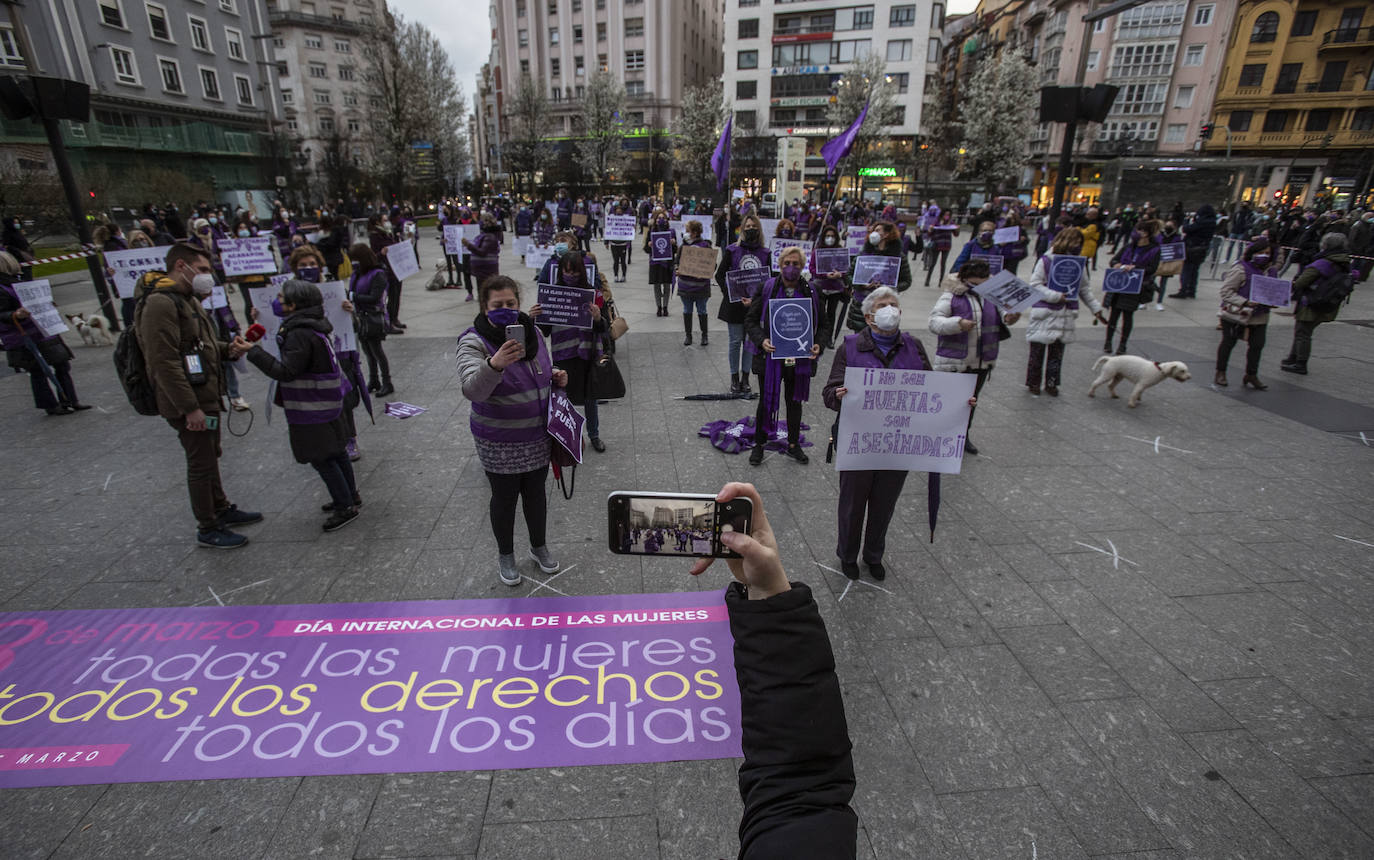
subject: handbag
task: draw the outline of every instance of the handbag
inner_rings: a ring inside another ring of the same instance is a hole
[[[1159,277],[1177,276],[1181,274],[1183,261],[1176,259],[1159,263],[1155,273]]]
[[[356,326],[356,331],[359,338],[365,340],[372,340],[385,339],[385,324],[383,312],[379,311],[361,311],[355,314]]]
[[[590,370],[590,383],[587,397],[599,400],[611,400],[624,398],[627,391],[625,382],[613,355],[603,351],[592,364]]]
[[[609,326],[609,332],[610,336],[613,340],[617,340],[629,331],[629,324],[623,317],[619,315],[618,310],[613,300],[607,302],[607,312],[611,318]]]

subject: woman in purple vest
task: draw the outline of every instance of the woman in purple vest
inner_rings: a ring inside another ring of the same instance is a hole
[[[1104,352],[1111,353],[1117,322],[1121,321],[1121,338],[1115,354],[1126,355],[1127,343],[1133,328],[1133,314],[1142,304],[1148,302],[1156,287],[1154,275],[1160,261],[1160,245],[1157,240],[1159,221],[1152,219],[1146,219],[1137,223],[1126,244],[1111,259],[1108,266],[1128,270],[1140,269],[1144,272],[1141,290],[1138,294],[1118,293],[1105,294],[1104,302],[1111,310],[1106,330]]]
[[[765,283],[758,300],[751,303],[745,325],[748,336],[758,349],[753,358],[752,370],[760,379],[761,392],[755,418],[755,438],[749,461],[754,466],[761,465],[782,400],[786,417],[787,439],[786,455],[802,464],[809,463],[809,458],[800,446],[800,437],[802,406],[809,398],[815,358],[819,356],[819,303],[813,290],[801,276],[807,265],[805,254],[799,247],[792,246],[783,251],[779,259],[779,275]],[[811,358],[773,359],[770,354],[776,351],[770,328],[769,306],[773,301],[786,298],[809,299],[811,306]]]
[[[500,228],[492,214],[488,212],[481,215],[479,234],[475,241],[464,239],[462,245],[469,250],[469,267],[472,277],[477,282],[478,288],[488,278],[499,274],[500,243],[498,237]],[[473,299],[472,286],[468,285],[468,301]]]
[[[832,343],[840,321],[836,319],[838,307],[849,287],[847,270],[839,271],[820,272],[816,270],[815,250],[834,250],[842,248],[839,232],[835,225],[828,223],[823,229],[812,255],[812,268],[816,273],[811,282],[819,295],[821,313],[820,333],[825,343]]]
[[[280,359],[275,358],[259,344],[250,345],[241,336],[234,339],[253,364],[278,383],[275,403],[284,409],[292,453],[298,463],[308,463],[321,475],[332,501],[321,508],[331,516],[322,524],[325,532],[338,530],[356,518],[362,502],[347,451],[350,429],[345,413],[345,397],[351,388],[332,347],[332,327],[324,313],[322,294],[315,284],[293,278],[283,283],[278,300],[284,315],[277,337]]]
[[[480,309],[473,326],[458,338],[457,367],[462,393],[472,402],[470,422],[477,454],[492,489],[489,511],[499,555],[499,577],[504,584],[517,587],[522,582],[514,554],[514,527],[517,502],[522,505],[531,547],[530,554],[542,572],[555,573],[560,568],[548,549],[546,537],[547,504],[546,481],[549,467],[551,440],[547,432],[547,412],[551,386],[566,386],[567,373],[553,367],[551,356],[530,316],[520,312],[519,286],[510,277],[498,275],[488,280],[479,291]],[[507,340],[506,327],[520,324],[524,338]],[[537,303],[530,308],[531,316],[540,315]]]
[[[934,223],[929,226],[927,232],[927,261],[925,287],[929,287],[931,274],[936,270],[936,257],[939,259],[938,270],[942,272],[947,271],[948,255],[959,227],[954,221],[951,212],[943,212],[938,215]]]
[[[33,321],[28,310],[23,307],[12,285],[21,279],[21,266],[17,259],[7,252],[0,252],[0,342],[6,353],[8,367],[28,373],[35,406],[50,415],[64,415],[91,408],[78,400],[69,366],[73,355],[60,336],[44,336]],[[50,389],[45,363],[55,378],[57,392]]]
[[[552,358],[567,374],[566,390],[571,403],[582,407],[585,414],[585,429],[593,449],[599,453],[605,452],[605,445],[599,435],[599,415],[597,398],[591,393],[592,369],[599,356],[599,348],[603,334],[608,330],[610,321],[605,317],[606,297],[604,275],[597,269],[596,284],[588,281],[588,264],[596,267],[596,257],[571,250],[557,260],[557,268],[548,273],[554,284],[597,291],[588,309],[592,325],[591,330],[566,326],[540,326],[549,335]]]
[[[368,390],[382,398],[395,392],[390,375],[389,361],[382,344],[388,333],[386,313],[388,281],[388,274],[368,244],[355,243],[349,250],[352,270],[349,286],[349,295],[354,307],[358,344],[367,362],[369,378]]]
[[[276,212],[271,230],[276,239],[279,252],[283,258],[289,257],[291,250],[291,237],[300,230],[297,222],[291,218],[290,213],[283,207],[279,207]]]
[[[1225,388],[1228,384],[1226,373],[1230,355],[1238,340],[1247,341],[1246,367],[1241,386],[1263,390],[1268,388],[1257,376],[1262,351],[1265,344],[1270,307],[1249,302],[1252,278],[1256,275],[1276,277],[1278,268],[1275,264],[1268,239],[1261,237],[1247,247],[1240,258],[1224,276],[1220,289],[1220,309],[1222,337],[1217,354],[1215,384]]]
[[[731,301],[728,288],[728,274],[733,271],[761,269],[766,273],[770,270],[771,256],[763,241],[761,222],[751,214],[742,217],[740,223],[740,241],[727,246],[716,271],[715,281],[723,294],[716,317],[726,324],[728,335],[728,361],[731,378],[731,393],[747,396],[751,394],[748,369],[741,369],[741,350],[753,351],[752,343],[745,339],[745,321],[750,305],[757,294],[735,301]]]
[[[668,306],[674,273],[673,257],[676,253],[677,243],[676,235],[669,238],[668,260],[654,263],[650,245],[652,234],[670,232],[669,220],[666,211],[661,206],[654,209],[646,230],[643,250],[650,255],[649,281],[652,286],[656,305],[656,316],[663,317],[669,316]]]
[[[996,304],[978,294],[977,287],[988,279],[990,268],[986,261],[974,260],[963,265],[957,274],[946,279],[943,292],[929,314],[929,330],[937,336],[937,351],[933,366],[936,371],[976,374],[974,397],[979,395],[998,358],[1003,323],[1009,326],[1019,320],[1020,314],[1007,314],[1004,319]],[[966,431],[964,451],[974,456],[979,453]],[[971,408],[968,425],[970,429],[973,415]]]
[[[1051,253],[1037,260],[1029,285],[1043,297],[1030,310],[1027,337],[1029,352],[1025,384],[1033,396],[1039,396],[1043,374],[1046,394],[1057,397],[1065,344],[1073,341],[1080,300],[1086,303],[1100,322],[1106,322],[1101,313],[1102,305],[1095,299],[1085,270],[1078,279],[1076,290],[1065,290],[1063,284],[1052,281],[1047,274],[1053,270],[1055,259],[1063,256],[1078,257],[1082,249],[1082,233],[1077,227],[1067,226],[1057,232],[1051,247]]]
[[[683,305],[683,322],[685,334],[684,346],[689,346],[693,344],[692,325],[692,313],[694,308],[699,323],[701,334],[700,342],[702,346],[708,346],[708,302],[710,294],[710,280],[706,278],[696,278],[684,277],[680,273],[677,277],[677,289]],[[702,236],[703,227],[700,221],[690,220],[685,225],[686,239],[683,245],[710,249],[711,243]]]

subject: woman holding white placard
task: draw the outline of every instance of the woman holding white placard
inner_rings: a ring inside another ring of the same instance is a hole
[[[1106,322],[1101,313],[1102,307],[1093,294],[1080,253],[1083,247],[1083,235],[1077,227],[1062,228],[1055,236],[1050,253],[1036,262],[1029,285],[1043,297],[1030,309],[1027,337],[1030,346],[1025,384],[1033,396],[1039,396],[1043,377],[1046,394],[1057,396],[1065,344],[1073,341],[1080,300],[1086,303],[1100,322]],[[1064,279],[1049,277],[1059,260],[1061,267],[1066,265],[1063,258],[1076,258],[1079,269],[1078,281],[1066,283]]]
[[[28,372],[35,406],[50,415],[64,415],[91,408],[78,401],[70,371],[71,352],[59,335],[45,336],[25,309],[12,285],[21,277],[21,268],[17,259],[7,252],[0,252],[0,343],[6,351],[8,366],[17,371]],[[56,396],[49,386],[49,371],[56,388]]]
[[[1246,367],[1242,385],[1261,390],[1268,388],[1257,376],[1262,351],[1265,344],[1270,306],[1252,303],[1250,299],[1252,280],[1255,276],[1277,277],[1277,269],[1268,239],[1259,238],[1245,249],[1241,257],[1225,275],[1220,288],[1220,311],[1222,338],[1218,348],[1214,384],[1223,387],[1228,385],[1226,373],[1230,355],[1237,341],[1244,340],[1247,344]]]

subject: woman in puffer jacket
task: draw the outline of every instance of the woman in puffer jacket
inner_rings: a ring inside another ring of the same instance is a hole
[[[1073,342],[1080,301],[1087,304],[1099,322],[1106,323],[1101,313],[1102,306],[1093,293],[1087,273],[1084,269],[1076,288],[1063,289],[1049,277],[1057,258],[1081,256],[1083,244],[1082,232],[1076,227],[1065,227],[1055,236],[1050,253],[1037,261],[1029,283],[1042,297],[1030,310],[1026,337],[1030,347],[1025,384],[1033,396],[1040,396],[1042,375],[1047,395],[1057,396],[1065,344]]]

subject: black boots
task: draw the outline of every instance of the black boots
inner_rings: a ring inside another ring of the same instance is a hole
[[[389,378],[384,378],[379,388],[376,389],[375,394],[380,397],[384,397],[394,393],[395,390]]]
[[[702,346],[708,346],[708,340],[707,325],[708,315],[704,314],[698,314],[698,320],[701,333],[700,344]],[[690,331],[690,324],[687,325]]]
[[[692,319],[690,314],[683,314],[683,320],[685,335],[683,346],[689,346],[693,344],[693,340]]]

